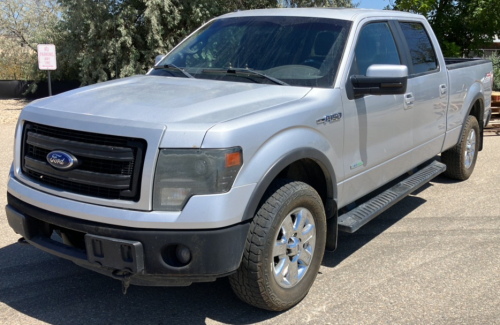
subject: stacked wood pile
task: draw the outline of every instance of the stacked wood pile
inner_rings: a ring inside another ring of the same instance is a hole
[[[500,92],[495,92],[495,90],[492,94],[492,114],[491,119],[488,125],[486,126],[485,131],[494,132],[498,135],[500,135]]]

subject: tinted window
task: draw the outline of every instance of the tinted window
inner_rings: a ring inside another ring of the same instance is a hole
[[[431,71],[437,69],[437,61],[434,49],[427,33],[423,25],[419,23],[408,23],[400,23],[403,32],[411,54],[413,66],[413,74],[416,74]]]
[[[389,64],[400,65],[400,60],[393,36],[387,23],[383,22],[384,23],[372,23],[364,26],[359,36],[355,51],[355,60],[354,65],[357,66],[357,70],[356,74],[365,75],[368,67],[373,64]]]
[[[344,49],[351,22],[333,19],[306,17],[266,17],[242,17],[218,19],[201,29],[166,56],[160,64],[164,65],[173,64],[184,69],[197,78],[241,82],[252,82],[273,83],[255,75],[213,73],[221,70],[236,69],[247,69],[256,71],[281,80],[291,85],[321,87],[332,87]],[[179,75],[173,70],[155,70],[151,74]]]

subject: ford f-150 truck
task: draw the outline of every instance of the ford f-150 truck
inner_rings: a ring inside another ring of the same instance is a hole
[[[336,250],[338,230],[353,232],[438,174],[465,181],[474,169],[478,152],[482,149],[483,129],[491,115],[492,63],[486,60],[444,59],[429,23],[421,16],[402,12],[349,9],[271,9],[235,12],[216,18],[199,28],[155,64],[147,74],[93,85],[30,103],[20,114],[15,136],[15,153],[8,183],[6,214],[11,228],[33,246],[121,281],[125,292],[129,285],[180,286],[227,276],[236,295],[254,306],[271,310],[286,310],[304,298],[314,281],[326,250]]]

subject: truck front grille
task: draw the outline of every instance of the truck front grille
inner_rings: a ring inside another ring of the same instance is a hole
[[[140,181],[144,156],[146,151],[146,141],[142,139],[114,136],[66,129],[26,122],[23,130],[22,167],[23,173],[35,181],[57,189],[79,194],[108,199],[132,200],[137,201],[140,196]],[[62,170],[52,167],[47,161],[47,155],[54,150],[63,151],[71,154],[76,157],[79,162],[77,166],[68,170]]]

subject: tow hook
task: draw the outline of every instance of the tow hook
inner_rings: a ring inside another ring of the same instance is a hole
[[[122,286],[122,292],[125,296],[127,293],[127,291],[130,285],[130,279],[134,274],[129,271],[131,270],[114,270],[112,273],[112,277],[118,280],[121,280]]]

